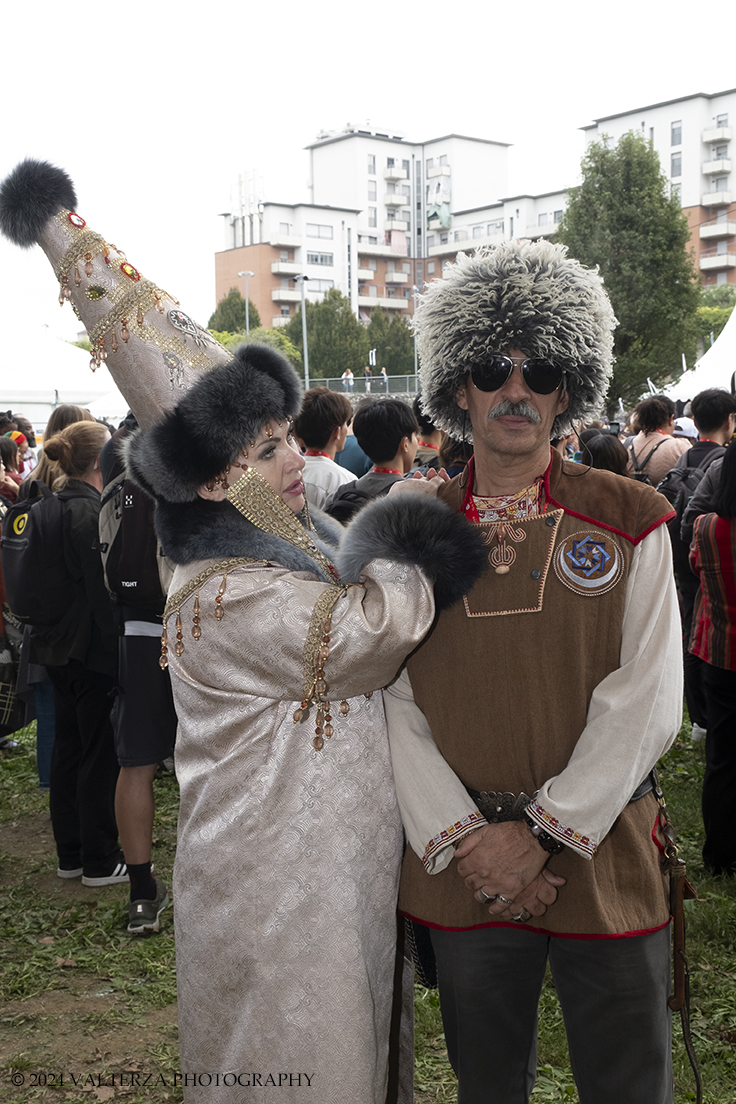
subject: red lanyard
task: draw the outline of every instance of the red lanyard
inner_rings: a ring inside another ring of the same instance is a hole
[[[311,457],[320,456],[324,457],[331,460],[332,458],[330,455],[318,449],[305,449],[305,456]]]
[[[372,473],[383,474],[395,474],[401,476],[403,476],[404,473],[395,469],[388,468],[384,467],[374,466],[371,470]]]

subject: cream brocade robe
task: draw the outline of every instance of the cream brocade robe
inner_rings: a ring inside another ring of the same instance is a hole
[[[316,576],[262,563],[240,566],[228,574],[221,622],[213,618],[221,571],[200,587],[201,640],[191,639],[193,595],[181,604],[185,651],[178,659],[174,653],[175,616],[168,617],[169,659],[179,724],[176,753],[181,802],[174,884],[182,1073],[212,1075],[211,1085],[185,1089],[186,1099],[212,1103],[274,1100],[273,1081],[263,1088],[247,1084],[254,1074],[275,1079],[279,1102],[317,1101],[321,1104],[383,1104],[385,1099],[402,827],[395,794],[381,691],[426,633],[434,617],[433,587],[419,569],[376,560],[365,569],[361,585],[340,588],[318,581]],[[292,716],[304,696],[305,648],[316,601],[341,589],[332,611],[330,655],[324,667],[335,733],[318,752],[313,747],[315,708],[297,725]],[[174,594],[214,560],[177,567],[170,593]],[[243,1073],[237,1088],[217,1087],[214,1074]],[[343,697],[350,702],[347,718],[338,711]]]

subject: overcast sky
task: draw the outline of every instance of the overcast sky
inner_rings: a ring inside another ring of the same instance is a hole
[[[711,21],[692,3],[631,0],[605,5],[584,0],[529,1],[516,5],[466,0],[396,6],[328,0],[255,5],[247,0],[219,0],[191,8],[130,0],[121,5],[80,0],[72,6],[42,0],[4,12],[0,129],[0,178],[27,156],[50,160],[67,170],[76,184],[78,209],[91,227],[123,250],[134,265],[181,301],[182,308],[204,326],[214,308],[214,253],[225,246],[220,212],[228,210],[239,173],[258,172],[266,198],[287,203],[306,199],[306,146],[320,130],[369,121],[421,140],[451,132],[512,143],[510,192],[555,190],[575,182],[583,146],[581,127],[600,117],[699,92],[712,93],[736,87],[733,43],[736,5],[724,3]],[[70,307],[58,306],[58,285],[41,250],[22,251],[3,240],[0,244],[0,317],[4,331],[21,329],[31,342],[42,325],[71,338],[79,327]],[[0,363],[0,388],[33,366]]]

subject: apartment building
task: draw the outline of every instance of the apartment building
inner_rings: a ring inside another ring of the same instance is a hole
[[[340,131],[322,132],[307,149],[309,160],[309,203],[289,205],[269,203],[250,204],[249,211],[225,215],[229,247],[216,255],[216,291],[218,302],[234,285],[244,292],[243,270],[255,273],[249,280],[249,294],[265,325],[286,325],[301,300],[301,288],[294,276],[306,274],[305,296],[316,301],[333,285],[349,298],[357,316],[366,323],[377,306],[409,316],[413,312],[414,290],[439,274],[459,250],[515,236],[537,237],[552,232],[564,208],[564,192],[535,197],[527,195],[497,200],[507,189],[508,144],[452,134],[419,143],[408,142],[402,134],[377,128],[348,126]]]
[[[732,147],[733,129],[736,124],[736,89],[710,95],[703,93],[667,101],[599,119],[584,128],[588,140],[599,140],[605,133],[615,142],[628,131],[638,131],[650,142],[658,154],[662,168],[687,217],[691,235],[690,247],[705,286],[736,282],[736,210],[732,172]]]

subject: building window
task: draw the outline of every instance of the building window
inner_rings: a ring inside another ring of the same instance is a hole
[[[675,121],[671,123],[671,146],[678,146],[682,144],[682,121]]]
[[[395,164],[395,162],[394,158],[388,156],[387,161],[387,167],[389,168],[393,168]]]
[[[334,253],[321,253],[307,252],[307,263],[317,265],[332,266],[334,263]]]
[[[716,127],[720,128],[728,126],[728,114],[726,113],[724,114],[720,114],[716,116]]]
[[[377,262],[376,258],[368,258],[366,267],[373,271],[377,271]]]
[[[429,170],[433,168],[434,164],[434,159],[429,157],[426,161],[426,169]]]
[[[377,227],[377,207],[368,207],[368,223],[369,227]]]
[[[376,285],[369,285],[368,291],[369,297],[377,297],[377,289]]]
[[[435,262],[427,262],[427,275],[433,275],[435,271]]]
[[[440,244],[447,244],[449,240],[449,235],[446,231],[445,233],[441,233],[440,238]]]
[[[371,154],[367,154],[368,166],[368,173],[375,176],[376,170],[376,160],[375,155]]]
[[[482,226],[475,226],[472,230],[472,235],[474,239],[479,239],[482,235]]]
[[[280,281],[280,285],[281,289],[285,290],[291,288],[291,282],[290,278],[286,277],[282,277]]]
[[[387,260],[386,268],[387,272],[392,273],[395,271],[395,260],[394,259]]]
[[[546,226],[548,221],[548,217],[547,213],[540,213],[538,216],[538,226],[542,227]]]
[[[671,154],[671,177],[675,178],[682,176],[682,157],[681,153]]]
[[[411,220],[411,210],[405,208],[401,210],[401,219],[409,224]]]
[[[403,290],[403,297],[406,299],[410,299],[412,293],[410,288],[406,286]]]
[[[448,159],[447,155],[441,155],[439,159],[439,165],[442,166],[446,166],[448,163]]]
[[[681,192],[681,186],[680,182],[675,184],[671,184],[671,195],[679,199]]]
[[[385,289],[387,298],[392,299],[396,298],[396,289],[393,287],[388,287]]]
[[[563,210],[555,210],[553,216],[553,220],[555,225],[561,221],[563,214]]]
[[[306,235],[312,237],[331,239],[333,238],[333,228],[331,225],[319,224],[314,224],[306,223]]]
[[[283,223],[279,223],[279,232],[283,234],[289,234],[291,228],[289,223],[285,223],[281,222]]]
[[[411,197],[411,188],[409,184],[401,186],[401,194],[406,197]]]
[[[405,274],[411,274],[411,262],[403,262],[402,265],[402,269]]]
[[[426,245],[427,243],[427,248],[429,248],[433,247],[435,243],[435,239],[434,235],[428,235],[427,238]]]
[[[715,156],[714,154],[716,160],[726,159],[728,156],[728,144],[722,144],[715,147]]]
[[[282,306],[280,309],[280,313],[281,317],[285,317],[286,318],[290,317],[290,308],[287,306]]]
[[[386,190],[387,194],[391,195],[396,194],[396,184],[392,182],[388,182],[386,186]]]
[[[495,236],[503,233],[503,219],[495,220],[487,225],[487,232],[488,236]]]
[[[454,240],[459,241],[466,240],[468,236],[466,230],[456,230],[454,233]]]
[[[714,179],[714,185],[713,190],[717,192],[723,191],[728,188],[728,176],[719,176]]]
[[[376,201],[377,197],[377,186],[376,181],[370,180],[368,183],[368,200],[374,202]]]
[[[280,261],[288,263],[290,259],[288,250],[280,250]]]
[[[309,278],[306,289],[308,294],[317,293],[324,293],[334,286],[334,281],[325,279],[319,279]]]
[[[410,161],[408,160],[402,160],[402,166],[403,170],[407,173],[407,177],[408,177],[410,170]]]

